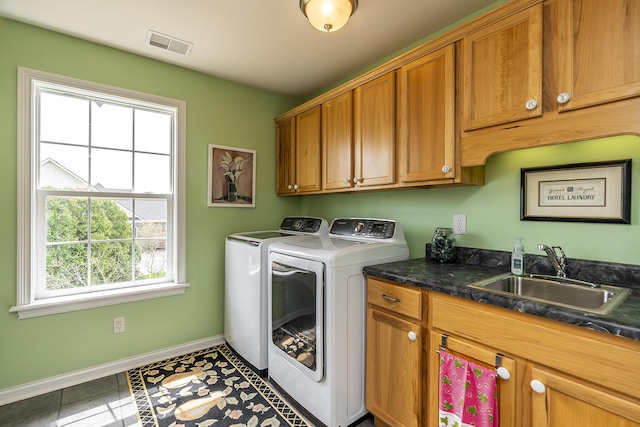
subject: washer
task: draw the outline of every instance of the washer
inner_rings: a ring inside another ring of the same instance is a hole
[[[260,374],[265,376],[267,367],[267,344],[268,340],[267,317],[267,274],[268,248],[272,243],[312,235],[328,235],[328,222],[322,218],[308,217],[285,217],[282,221],[279,230],[269,230],[231,234],[225,240],[225,293],[224,316],[224,338],[233,349]]]
[[[409,259],[409,250],[401,226],[393,220],[373,219],[338,218],[333,221],[328,236],[308,237],[282,241],[270,245],[268,284],[269,296],[268,317],[270,337],[268,347],[268,371],[271,381],[320,422],[331,427],[344,427],[356,422],[367,413],[364,400],[365,382],[365,347],[366,285],[363,266]]]

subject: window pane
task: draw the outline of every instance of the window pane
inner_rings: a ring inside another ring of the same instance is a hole
[[[46,202],[46,210],[45,214],[46,222],[46,243],[67,242],[86,242],[88,235],[88,199],[47,197]]]
[[[136,250],[140,255],[136,270],[136,279],[149,279],[162,277],[166,276],[166,239],[143,239],[136,242]]]
[[[115,190],[122,191],[132,191],[132,157],[131,152],[127,152],[105,149],[91,149],[91,185],[99,191],[111,191]]]
[[[115,200],[109,200],[91,199],[91,241],[99,241],[121,239],[130,239],[133,237],[131,217],[130,216],[132,201],[131,199]]]
[[[167,234],[167,201],[163,199],[159,200],[139,199],[135,199],[135,220],[136,238],[166,238]]]
[[[62,95],[47,93],[42,93],[40,99],[40,140],[44,141],[88,146],[89,128],[89,102],[86,100]]]
[[[135,153],[135,191],[138,193],[145,193],[166,194],[171,192],[171,187],[170,183],[171,177],[170,156],[164,155],[143,154]]]
[[[113,284],[132,281],[132,241],[127,242],[112,242],[94,243],[91,248],[91,285],[108,284]]]
[[[132,150],[133,146],[133,109],[129,107],[93,101],[91,112],[91,145],[95,147],[114,148],[128,150]]]
[[[88,191],[88,177],[88,155],[89,151],[87,147],[70,146],[57,144],[41,143],[40,148],[40,189],[75,190]]]
[[[88,272],[87,269],[87,244],[67,244],[63,245],[48,246],[46,250],[46,290],[68,289],[87,286],[88,282],[87,277]]]
[[[170,114],[154,112],[145,110],[135,110],[135,147],[136,151],[143,151],[152,153],[167,154],[171,153],[172,134],[171,129],[172,116]]]

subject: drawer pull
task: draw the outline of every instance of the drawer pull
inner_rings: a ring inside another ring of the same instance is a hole
[[[386,300],[391,302],[398,303],[401,301],[399,298],[392,297],[385,294],[383,294],[382,297]]]

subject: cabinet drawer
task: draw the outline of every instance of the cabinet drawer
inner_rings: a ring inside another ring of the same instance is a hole
[[[418,289],[411,289],[369,278],[367,284],[368,303],[375,305],[402,315],[404,315],[421,321],[422,292]]]

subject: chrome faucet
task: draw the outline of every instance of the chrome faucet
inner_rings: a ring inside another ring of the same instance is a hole
[[[552,265],[556,272],[557,277],[566,278],[566,256],[564,252],[560,246],[554,246],[550,247],[543,244],[538,244],[538,250],[546,252],[547,255]],[[560,256],[558,256],[556,250],[560,251]]]

